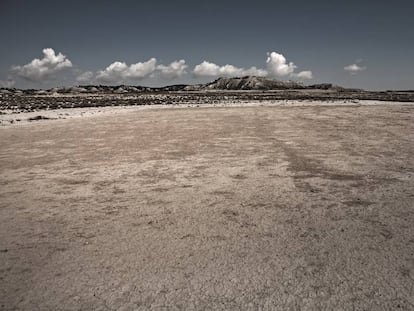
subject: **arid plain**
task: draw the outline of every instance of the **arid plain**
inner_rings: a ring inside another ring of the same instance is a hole
[[[7,310],[285,310],[414,310],[414,105],[398,103],[367,105],[362,102],[354,105],[322,105],[314,104],[293,106],[217,107],[146,109],[126,109],[113,114],[97,114],[93,116],[7,125],[0,128],[0,310]]]

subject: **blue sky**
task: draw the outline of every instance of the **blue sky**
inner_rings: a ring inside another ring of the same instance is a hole
[[[229,76],[253,74],[284,80],[300,80],[307,84],[329,82],[345,86],[378,90],[383,89],[414,89],[414,1],[403,0],[317,1],[231,1],[156,1],[119,1],[0,0],[0,36],[2,40],[0,52],[0,80],[2,85],[26,88],[40,88],[87,83],[149,85],[153,86],[180,83],[199,83],[212,80],[218,76]]]

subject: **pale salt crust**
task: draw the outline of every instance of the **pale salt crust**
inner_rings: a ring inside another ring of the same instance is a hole
[[[152,109],[172,109],[195,108],[230,107],[246,107],[265,106],[269,107],[274,106],[290,106],[294,107],[307,106],[358,106],[363,105],[365,106],[380,105],[413,104],[411,103],[405,103],[385,101],[369,100],[333,100],[323,101],[301,100],[280,100],[276,101],[259,101],[255,102],[243,101],[226,101],[221,103],[209,104],[185,104],[187,103],[168,105],[161,105],[157,104],[151,105],[129,106],[86,107],[84,108],[68,108],[48,110],[43,110],[28,112],[21,112],[14,110],[0,110],[0,126],[15,126],[39,121],[44,122],[57,121],[67,119],[86,117],[91,117],[101,115],[107,115],[123,113],[127,113],[132,111],[136,111]],[[30,120],[39,116],[43,118],[38,120]]]

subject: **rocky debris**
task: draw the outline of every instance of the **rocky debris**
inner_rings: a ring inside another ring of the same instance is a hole
[[[356,92],[339,90],[337,91],[331,89],[325,90],[314,89],[278,90],[216,90],[212,89],[208,90],[189,91],[185,90],[181,91],[160,91],[132,93],[104,93],[60,94],[55,92],[50,95],[19,95],[7,93],[6,94],[0,93],[0,115],[13,113],[28,112],[32,112],[70,108],[125,106],[166,105],[173,105],[182,104],[193,105],[218,104],[223,105],[235,103],[261,103],[293,100],[298,101],[331,102],[339,101],[355,103],[359,100],[391,101],[398,102],[414,102],[414,92],[374,92],[360,91]]]
[[[325,90],[338,89],[342,89],[344,88],[337,86],[332,85],[334,84],[328,83],[323,83],[321,84],[316,84],[308,86],[309,89],[318,89]]]
[[[328,83],[305,86],[301,83],[290,81],[278,81],[255,76],[247,76],[236,78],[219,78],[212,82],[204,84],[190,85],[181,84],[162,87],[151,87],[120,85],[116,86],[98,85],[87,85],[67,87],[57,87],[46,90],[27,89],[21,90],[14,88],[0,88],[0,113],[25,112],[52,109],[113,106],[150,105],[161,104],[165,105],[185,103],[199,105],[211,103],[244,102],[290,100],[334,101],[339,100],[371,100],[405,102],[414,102],[414,91],[397,91],[375,92],[358,89],[350,89]]]
[[[29,118],[27,119],[30,121],[46,120],[52,119],[51,118],[41,115],[37,115],[37,116]]]

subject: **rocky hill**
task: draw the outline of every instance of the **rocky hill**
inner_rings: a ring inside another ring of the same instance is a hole
[[[178,85],[172,85],[161,87],[132,86],[124,85],[111,86],[105,85],[87,85],[63,87],[57,87],[46,90],[28,89],[21,90],[14,88],[0,88],[0,94],[7,94],[42,95],[65,94],[115,94],[132,93],[155,92],[197,91],[212,90],[230,90],[234,91],[241,90],[289,90],[313,88],[318,88],[318,85],[310,86],[306,86],[301,83],[292,81],[283,81],[268,79],[263,77],[251,76],[228,78],[222,77],[206,84],[186,85],[182,84]],[[320,85],[322,89],[327,89],[331,84]]]
[[[221,90],[275,90],[298,89],[302,89],[307,88],[301,83],[290,81],[284,81],[272,80],[261,77],[253,76],[243,76],[245,77],[227,78],[222,77],[210,83],[205,84],[202,88],[204,89]]]
[[[223,77],[205,84],[186,85],[184,84],[172,85],[161,87],[153,87],[122,85],[113,86],[103,85],[86,85],[66,87],[57,87],[46,90],[32,89],[0,88],[0,98],[13,97],[31,97],[44,98],[49,97],[53,98],[58,97],[81,97],[112,96],[117,97],[125,95],[131,95],[143,97],[149,96],[148,102],[154,102],[151,98],[152,94],[158,94],[168,96],[196,96],[214,97],[216,93],[218,98],[222,98],[225,91],[228,97],[231,93],[237,98],[242,98],[252,100],[260,100],[264,99],[268,100],[293,99],[312,99],[316,100],[335,99],[349,99],[399,101],[414,102],[414,92],[410,91],[389,91],[383,92],[365,91],[361,89],[356,89],[346,88],[328,83],[309,85],[304,85],[300,82],[275,80],[254,76],[245,76],[241,77],[227,78]]]

